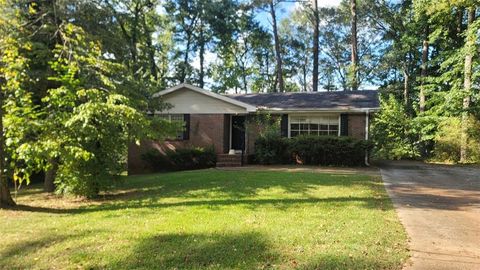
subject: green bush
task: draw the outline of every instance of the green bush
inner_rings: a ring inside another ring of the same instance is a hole
[[[216,154],[213,147],[203,148],[196,147],[198,148],[186,148],[178,149],[175,151],[167,151],[167,157],[173,164],[177,170],[181,170],[200,169],[207,168],[215,166],[216,162]]]
[[[460,161],[460,155],[462,132],[462,123],[460,117],[449,117],[444,119],[440,122],[435,139],[435,143],[434,156],[433,160],[443,162],[451,162],[456,163]],[[473,117],[468,120],[468,141],[466,145],[467,147],[468,163],[476,163],[480,162],[480,122]]]
[[[257,161],[261,164],[281,164],[298,163],[308,165],[324,165],[347,166],[359,166],[364,165],[365,151],[370,150],[371,146],[370,142],[349,137],[310,136],[300,136],[289,139],[276,136],[269,136],[260,138],[256,142],[256,151],[255,153]]]
[[[374,157],[380,159],[414,159],[419,158],[421,154],[420,147],[420,134],[416,127],[415,123],[408,115],[402,103],[396,100],[394,96],[390,95],[388,99],[382,98],[380,99],[381,109],[375,116],[372,121],[371,132],[372,140],[374,143]]]
[[[255,141],[255,160],[260,164],[283,164],[291,162],[291,157],[288,151],[289,145],[288,139],[278,135],[268,134],[270,135],[263,136],[259,138]]]
[[[214,167],[216,163],[216,154],[213,147],[204,148],[196,147],[194,148],[181,148],[174,151],[172,150],[166,152],[166,154],[163,154],[155,150],[149,151],[142,155],[142,159],[147,162],[152,170],[157,171],[187,170],[200,169]]]
[[[154,172],[169,171],[174,170],[175,165],[173,163],[166,155],[162,153],[155,149],[151,149],[141,155],[141,159],[148,165],[147,171],[149,170]]]
[[[364,165],[365,159],[365,152],[371,148],[371,146],[369,142],[348,137],[318,136],[298,136],[290,140],[289,151],[297,163],[312,165],[324,165],[347,166],[359,166]]]

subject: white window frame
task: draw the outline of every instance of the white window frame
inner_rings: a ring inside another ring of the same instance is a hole
[[[306,123],[311,124],[309,123],[313,123],[308,119],[323,117],[326,117],[337,118],[338,128],[337,132],[337,136],[340,136],[341,132],[341,118],[339,114],[331,115],[333,114],[325,114],[327,115],[319,114],[293,114],[289,114],[288,117],[288,138],[292,138],[292,134],[291,136],[292,131],[291,127],[292,123],[292,119],[299,117],[302,117],[307,119]],[[318,122],[314,122],[314,124],[323,125],[325,125],[325,123]],[[328,126],[332,125],[331,123],[327,123]],[[330,132],[330,130],[327,131]]]

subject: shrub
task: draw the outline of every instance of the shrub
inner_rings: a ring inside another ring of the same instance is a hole
[[[208,168],[216,165],[216,154],[213,147],[203,148],[199,147],[193,148],[181,148],[174,151],[167,151],[165,155],[155,150],[149,151],[142,155],[142,159],[147,162],[152,170],[157,171],[187,170]]]
[[[419,133],[415,128],[414,123],[407,113],[404,107],[400,102],[396,100],[394,96],[390,95],[388,99],[380,98],[381,109],[380,112],[376,114],[372,122],[371,131],[371,135],[374,142],[374,157],[382,159],[414,159],[420,157],[419,140]]]
[[[175,166],[174,165],[172,161],[168,159],[168,157],[164,154],[155,149],[151,149],[141,155],[141,158],[148,166],[147,170],[150,170],[155,172],[164,171],[168,171],[173,170]]]
[[[288,139],[278,135],[270,134],[265,136],[262,136],[255,141],[255,157],[256,161],[260,164],[283,164],[291,162],[291,157],[288,151],[289,145]]]
[[[311,136],[300,136],[289,139],[276,136],[266,136],[258,139],[255,144],[256,148],[255,154],[257,161],[261,164],[282,164],[297,163],[309,165],[325,165],[348,166],[359,166],[364,165],[365,150],[371,150],[371,143],[366,141],[347,137]]]
[[[371,146],[369,142],[348,137],[315,136],[298,136],[290,140],[289,151],[297,163],[309,165],[324,165],[347,166],[359,166],[364,165],[365,151],[370,150]]]
[[[444,162],[460,162],[460,155],[462,132],[462,123],[460,118],[456,117],[449,117],[442,120],[439,125],[435,140],[434,160]],[[468,141],[467,146],[468,162],[480,162],[480,122],[472,117],[468,122]]]
[[[203,148],[198,147],[194,148],[186,148],[178,149],[175,151],[167,151],[167,157],[173,164],[177,170],[181,170],[200,169],[207,168],[215,166],[216,162],[216,154],[213,147]]]

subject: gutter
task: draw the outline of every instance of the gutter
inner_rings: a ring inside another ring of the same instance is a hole
[[[370,119],[369,115],[369,111],[367,108],[365,111],[365,140],[368,141],[369,139],[369,123]],[[370,166],[369,161],[369,154],[368,150],[365,150],[365,164],[366,166]]]
[[[344,113],[352,112],[351,113],[375,112],[380,110],[381,109],[376,107],[372,108],[348,108],[344,109],[328,108],[309,108],[295,109],[273,108],[272,108],[260,106],[257,108],[259,112],[280,113],[304,113],[323,112]]]

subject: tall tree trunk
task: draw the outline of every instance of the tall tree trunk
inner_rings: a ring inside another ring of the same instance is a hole
[[[189,33],[188,35],[187,42],[184,55],[184,59],[181,71],[180,78],[180,82],[182,83],[186,83],[187,69],[189,58],[189,54],[191,41],[190,39],[191,35]]]
[[[318,91],[318,79],[319,73],[318,75],[319,55],[319,17],[318,4],[318,0],[314,0],[314,18],[313,49],[313,62],[312,83],[313,91],[316,92]]]
[[[406,105],[408,108],[409,102],[409,83],[410,85],[409,79],[410,79],[407,67],[405,64],[403,68],[404,80],[404,85],[403,94],[405,107]]]
[[[419,110],[421,113],[425,111],[425,97],[424,86],[427,75],[427,66],[429,50],[429,28],[428,24],[427,24],[424,31],[424,38],[422,48],[422,55],[421,76],[421,83],[419,97]]]
[[[357,15],[356,0],[351,0],[350,2],[351,16],[351,87],[353,91],[358,90],[358,52],[357,29]]]
[[[282,65],[281,48],[280,43],[277,26],[276,15],[275,9],[274,0],[271,0],[269,4],[270,4],[270,10],[272,18],[273,29],[275,46],[276,58],[276,63],[277,61],[276,68],[276,85],[278,84],[278,91],[280,92],[284,92],[284,88],[283,71]],[[274,89],[274,91],[277,91],[277,89]]]
[[[137,50],[138,36],[138,24],[139,20],[140,8],[139,3],[136,3],[134,11],[134,19],[131,28],[131,38],[130,43],[132,58],[133,73],[137,75],[134,76],[139,76],[138,72],[137,74],[139,68],[138,63],[138,54]]]
[[[205,45],[205,41],[203,25],[203,20],[200,21],[199,38],[199,53],[200,63],[199,82],[199,87],[202,88],[204,87],[204,65]]]
[[[242,68],[242,75],[243,87],[242,91],[243,90],[245,94],[248,92],[248,83],[245,62],[242,61],[241,70]]]
[[[51,167],[50,169],[45,172],[44,185],[44,191],[47,192],[51,193],[55,191],[55,185],[54,183],[56,175],[58,168],[58,163],[57,159],[53,158],[54,159],[49,160]]]
[[[306,62],[302,67],[303,83],[303,91],[306,92],[307,92],[307,67]],[[318,80],[317,81],[318,83]]]
[[[473,53],[475,49],[476,33],[472,33],[470,28],[475,20],[475,16],[476,8],[472,7],[468,11],[468,23],[466,40],[465,42],[466,52],[464,64],[464,91],[465,96],[463,100],[462,126],[461,142],[460,157],[460,162],[466,162],[468,159],[467,144],[468,146],[468,123],[470,115],[468,111],[470,107],[471,96],[472,78]]]
[[[148,51],[148,57],[150,69],[150,73],[156,81],[158,78],[158,68],[156,64],[155,57],[155,53],[156,49],[153,45],[152,37],[151,36],[152,32],[149,28],[147,24],[145,16],[144,15],[143,22],[143,26],[145,33],[146,43]]]
[[[5,173],[5,161],[6,155],[5,150],[5,137],[3,125],[3,121],[4,113],[3,109],[4,99],[4,95],[2,91],[0,94],[0,207],[10,206],[14,206],[16,204],[11,196],[10,189],[9,191],[7,176]]]
[[[463,24],[465,9],[460,7],[457,10],[456,14],[456,18],[455,37],[455,43],[457,48],[459,48],[463,45],[462,44],[464,41],[462,34],[463,34]]]
[[[266,61],[266,69],[267,83],[270,84],[266,87],[270,87],[271,85],[271,77],[269,72],[270,72],[269,66],[270,62],[269,60],[270,56],[269,51],[268,53],[268,49],[265,55]],[[274,87],[273,91],[275,91],[275,84]],[[266,88],[267,90],[268,93],[268,88]]]

